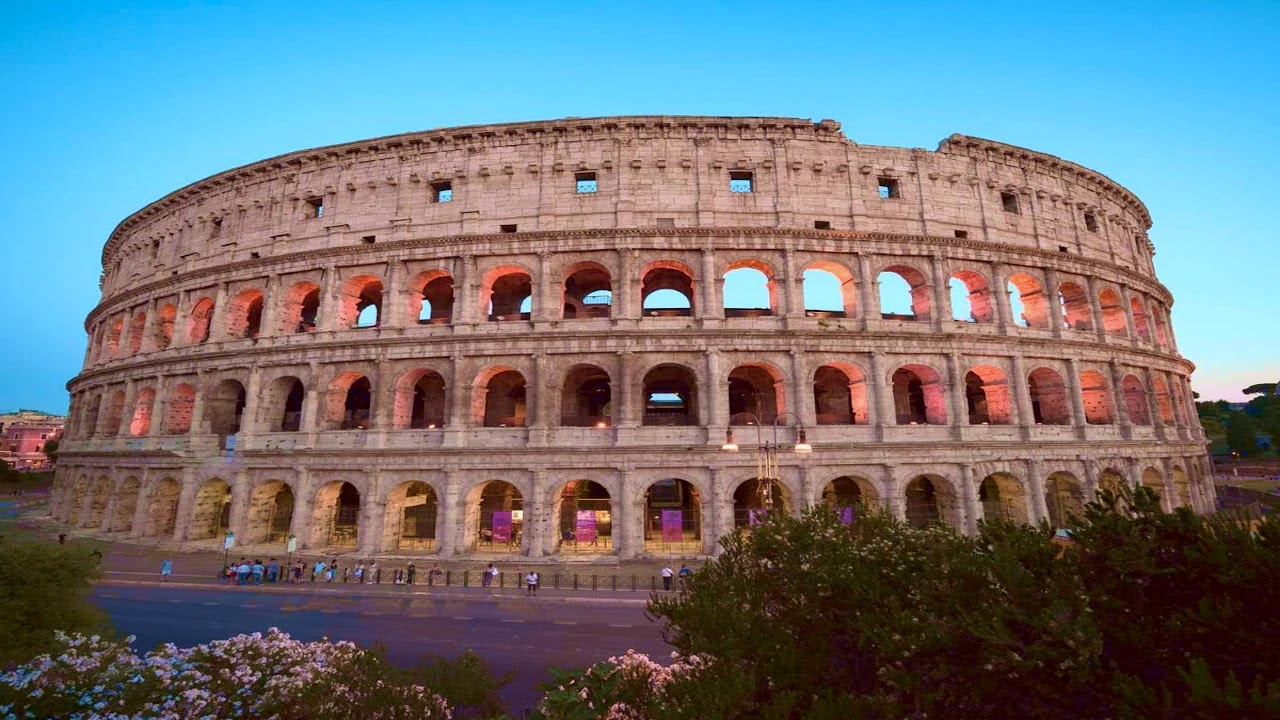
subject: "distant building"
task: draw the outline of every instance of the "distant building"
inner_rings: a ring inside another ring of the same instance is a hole
[[[48,468],[51,464],[44,451],[48,442],[62,438],[65,425],[65,417],[29,410],[19,410],[14,413],[0,414],[0,458],[14,470],[38,470]]]

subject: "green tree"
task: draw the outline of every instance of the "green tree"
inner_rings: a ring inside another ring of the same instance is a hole
[[[1244,457],[1252,457],[1258,455],[1257,441],[1256,436],[1258,429],[1257,421],[1247,413],[1240,411],[1231,411],[1226,419],[1226,441],[1230,450],[1239,450]]]
[[[57,455],[60,444],[59,440],[53,439],[46,442],[43,451],[45,455],[48,459],[50,464],[56,464],[57,460]]]
[[[0,667],[24,660],[57,647],[55,631],[87,633],[109,632],[110,628],[106,615],[88,602],[88,596],[99,573],[99,559],[90,548],[79,545],[61,546],[26,540],[14,541],[0,541]]]

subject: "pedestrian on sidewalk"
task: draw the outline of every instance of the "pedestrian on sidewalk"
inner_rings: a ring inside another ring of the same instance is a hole
[[[527,595],[536,596],[537,591],[540,578],[538,572],[532,570],[526,575]]]
[[[369,582],[371,583],[380,584],[380,570],[378,567],[378,563],[375,561],[371,562],[366,572],[369,577]]]
[[[661,574],[663,582],[663,587],[664,591],[670,591],[672,588],[672,579],[675,573],[670,566],[665,564],[661,570]]]
[[[256,587],[262,585],[265,573],[265,566],[260,560],[255,558],[251,568],[253,579],[253,583]]]
[[[324,560],[320,559],[314,565],[311,576],[311,582],[315,582],[318,580],[323,579],[327,568],[327,566]]]
[[[687,583],[688,579],[694,572],[685,564],[683,562],[678,574],[680,585],[680,592],[687,592]]]
[[[167,558],[162,561],[160,571],[163,582],[167,582],[172,572],[172,560]]]
[[[332,582],[335,576],[337,568],[336,562],[332,563],[334,564],[329,565],[325,571],[325,582]]]
[[[242,561],[237,570],[237,583],[239,586],[243,586],[247,584],[249,576],[252,570],[251,566],[249,565],[247,561]]]
[[[225,585],[229,584],[235,573],[234,565],[224,565],[220,574],[223,584]]]
[[[292,570],[293,577],[293,581],[296,585],[301,583],[301,578],[305,570],[305,561],[299,560]]]
[[[407,567],[406,574],[406,584],[411,585],[415,584],[416,570],[414,563],[410,562]]]
[[[364,580],[365,570],[364,564],[361,562],[356,565],[354,572],[355,578],[355,582],[358,584],[363,584]]]
[[[267,567],[267,581],[274,584],[278,582],[281,568],[279,563],[275,557],[271,558]]]
[[[491,586],[494,577],[493,572],[495,569],[494,563],[489,563],[482,574],[482,588],[489,590]]]

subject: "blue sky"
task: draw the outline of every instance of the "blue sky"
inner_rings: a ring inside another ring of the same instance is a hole
[[[82,3],[6,2],[0,4],[1,157],[0,334],[0,411],[20,406],[65,411],[65,382],[79,371],[84,349],[83,318],[96,302],[101,246],[117,221],[169,191],[220,170],[295,149],[439,126],[613,114],[778,115],[838,119],[855,142],[930,148],[955,131],[1049,152],[1096,169],[1132,189],[1150,207],[1159,276],[1175,295],[1174,321],[1181,352],[1199,365],[1193,384],[1204,396],[1237,399],[1244,385],[1280,379],[1279,258],[1273,214],[1280,192],[1276,130],[1280,107],[1280,2],[1180,3],[758,3],[742,0],[731,3],[221,3]]]

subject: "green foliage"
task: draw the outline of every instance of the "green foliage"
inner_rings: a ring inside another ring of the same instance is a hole
[[[396,681],[405,684],[414,684],[428,687],[447,700],[453,711],[453,717],[458,720],[470,718],[493,718],[503,716],[505,709],[498,692],[510,679],[510,675],[499,678],[493,676],[486,662],[469,648],[454,660],[435,658],[421,662],[418,666],[402,671],[396,671]]]
[[[60,446],[59,440],[53,439],[46,442],[43,452],[51,464],[56,464],[58,450]]]
[[[58,646],[54,631],[92,633],[107,630],[109,626],[106,615],[87,601],[93,582],[98,576],[98,559],[89,547],[78,545],[60,546],[25,540],[0,542],[0,667],[23,661]]]

